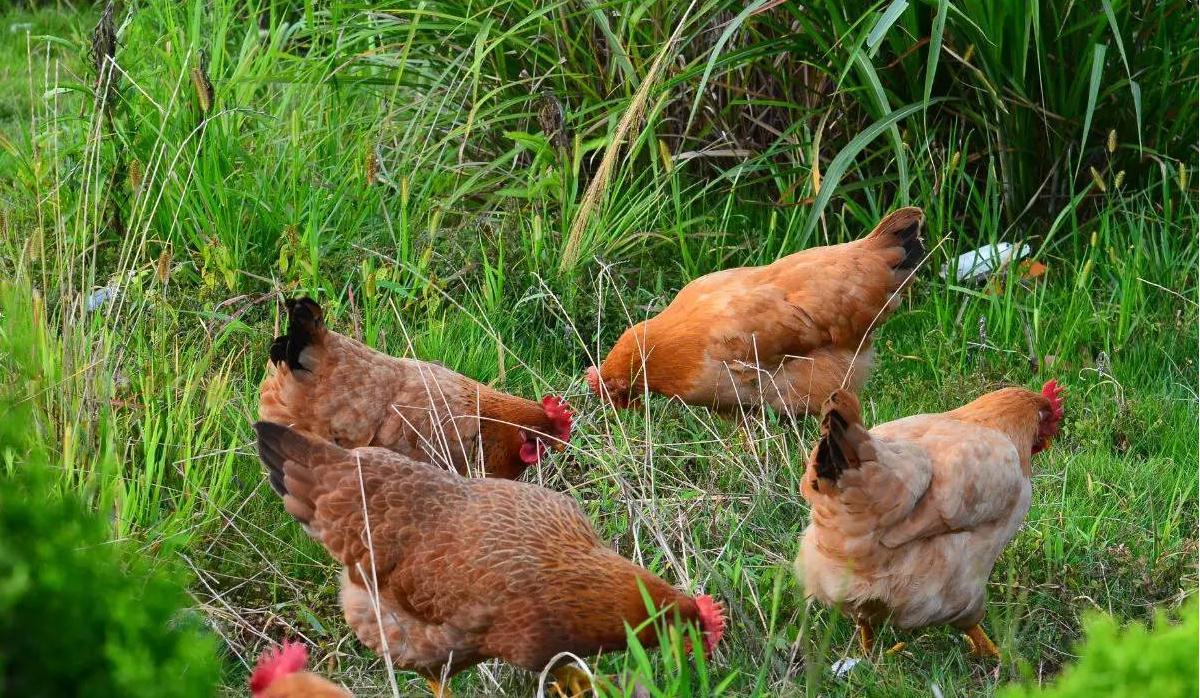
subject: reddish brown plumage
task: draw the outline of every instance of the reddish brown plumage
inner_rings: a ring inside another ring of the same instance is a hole
[[[871,333],[899,304],[899,293],[911,280],[924,253],[919,235],[923,214],[918,208],[904,208],[887,215],[868,236],[850,243],[801,251],[765,266],[730,269],[706,275],[686,285],[663,312],[626,330],[598,368],[588,369],[587,380],[593,390],[620,407],[647,391],[679,398],[688,403],[727,409],[742,405],[757,406],[765,402],[778,410],[802,414],[816,409],[833,390],[846,387],[857,393],[869,373],[872,358]]]
[[[840,607],[869,625],[888,618],[901,629],[948,623],[964,631],[979,623],[984,613],[986,582],[998,556],[1013,536],[1028,511],[1031,497],[1030,460],[1034,452],[1049,445],[1062,417],[1061,391],[1052,380],[1040,394],[1023,388],[1004,388],[947,413],[917,415],[866,429],[862,423],[858,400],[841,390],[830,397],[823,410],[822,435],[809,461],[801,492],[811,506],[811,522],[803,537],[797,567],[808,594],[827,604]]]
[[[706,598],[695,599],[677,590],[652,573],[622,558],[601,542],[578,505],[567,496],[530,484],[497,479],[468,478],[379,448],[344,449],[310,435],[275,424],[256,423],[259,452],[286,507],[345,569],[341,598],[348,622],[365,645],[390,657],[396,665],[436,679],[446,666],[452,674],[493,656],[536,672],[562,650],[585,656],[626,647],[625,623],[636,628],[648,617],[639,582],[657,607],[667,610],[668,618],[699,623],[707,644],[716,644],[724,625],[719,607]],[[639,633],[647,643],[654,643],[657,631],[652,623]],[[377,615],[368,592],[377,582],[381,607]]]
[[[391,357],[326,328],[321,308],[308,298],[288,302],[289,332],[273,342],[267,375],[261,386],[259,413],[262,420],[291,425],[335,442],[343,447],[378,446],[462,472],[482,472],[493,477],[516,478],[550,447],[560,447],[570,439],[571,412],[560,399],[547,396],[541,403],[503,393],[434,363]]]

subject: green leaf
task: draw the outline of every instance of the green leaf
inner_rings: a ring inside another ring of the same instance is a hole
[[[1078,175],[1089,135],[1102,75],[1106,50],[1106,44],[1095,44],[1093,48],[1093,56],[1087,106],[1081,136],[1081,142],[1075,171]]]
[[[908,6],[908,0],[893,0],[870,31],[866,43],[873,58],[881,40],[894,23]]]
[[[931,32],[929,48],[926,66],[926,72],[923,98],[927,104],[931,95],[937,68],[939,63],[948,6],[948,0],[939,0],[938,7]]]
[[[810,212],[804,228],[804,235],[811,234],[829,202],[838,184],[858,154],[879,135],[900,121],[930,104],[946,101],[946,98],[937,98],[926,102],[915,103],[891,112],[888,116],[873,123],[852,139],[834,158],[825,172],[822,186]]]

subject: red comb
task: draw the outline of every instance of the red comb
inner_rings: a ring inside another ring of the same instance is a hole
[[[560,396],[547,395],[542,398],[543,409],[553,422],[557,433],[553,435],[565,442],[570,442],[573,420],[573,412],[567,404]]]
[[[1041,395],[1050,402],[1050,415],[1039,420],[1038,431],[1031,453],[1036,454],[1048,448],[1052,440],[1058,435],[1060,422],[1064,414],[1063,403],[1064,389],[1053,378],[1044,384]]]
[[[702,595],[695,598],[698,609],[700,625],[704,638],[703,642],[706,656],[710,656],[722,637],[726,627],[725,612],[723,604],[708,595]]]
[[[1054,378],[1045,383],[1042,389],[1042,395],[1050,401],[1053,414],[1053,421],[1057,423],[1062,417],[1064,413],[1062,402],[1063,389]]]
[[[282,645],[270,649],[262,654],[251,676],[249,685],[252,695],[263,691],[276,679],[304,669],[307,663],[308,655],[306,646],[302,643],[285,641]]]

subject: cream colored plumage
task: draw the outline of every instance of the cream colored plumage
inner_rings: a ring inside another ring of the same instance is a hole
[[[868,432],[862,424],[858,400],[848,392],[835,392],[823,409],[822,436],[808,463],[801,493],[811,505],[811,522],[803,537],[796,567],[808,595],[828,605],[840,607],[859,622],[868,651],[872,627],[887,619],[902,630],[947,624],[969,633],[978,652],[994,655],[995,649],[978,625],[984,616],[986,582],[1000,553],[1015,534],[1030,508],[1030,458],[1049,444],[1062,416],[1061,391],[1052,380],[1040,394],[1017,387],[996,391],[952,412],[913,416],[877,426]]]

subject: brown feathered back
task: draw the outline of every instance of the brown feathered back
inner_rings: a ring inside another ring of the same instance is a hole
[[[721,409],[768,404],[780,411],[803,413],[815,411],[832,391],[845,387],[856,393],[865,381],[872,361],[871,334],[899,304],[899,292],[911,282],[924,251],[919,234],[923,216],[919,208],[904,208],[887,215],[870,234],[854,242],[796,252],[765,266],[730,269],[709,274],[686,285],[662,313],[625,331],[598,369],[588,369],[588,385],[620,407],[646,390]]]
[[[267,374],[261,386],[259,413],[261,419],[294,426],[347,447],[378,446],[462,472],[481,472],[494,477],[516,478],[549,449],[570,441],[571,412],[561,400],[547,396],[541,403],[502,393],[435,363],[391,357],[326,328],[321,307],[304,297],[287,303],[289,319],[287,332],[272,343]]]
[[[263,422],[256,424],[259,452],[285,505],[346,569],[341,599],[349,622],[363,643],[402,666],[435,678],[448,663],[453,673],[492,656],[536,672],[558,652],[570,651],[582,656],[625,647],[625,623],[636,628],[648,617],[640,586],[658,608],[668,608],[685,621],[697,621],[704,613],[695,600],[618,555],[599,540],[585,515],[570,497],[533,485],[498,479],[470,479],[375,447],[347,450],[287,427]],[[647,626],[642,637],[652,641],[655,629]],[[383,613],[376,612],[372,598],[379,598]],[[712,618],[705,629],[720,632]]]

